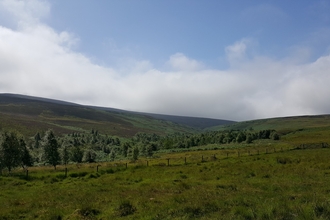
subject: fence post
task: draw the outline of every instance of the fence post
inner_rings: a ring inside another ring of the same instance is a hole
[[[126,170],[128,166],[128,165],[126,162]]]
[[[148,160],[146,161],[147,163],[147,167],[148,165]]]
[[[170,159],[167,159],[168,163],[168,167],[170,164],[169,163]]]

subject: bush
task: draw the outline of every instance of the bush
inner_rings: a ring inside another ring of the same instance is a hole
[[[86,176],[88,173],[89,172],[80,172],[76,173],[70,173],[69,176],[73,178],[82,177]]]
[[[99,214],[100,212],[99,210],[89,207],[83,207],[82,209],[78,210],[79,215],[83,216],[85,220],[86,217],[93,217]]]
[[[119,206],[117,210],[119,216],[127,216],[133,214],[136,210],[136,208],[132,205],[130,201],[126,200],[124,201],[122,201]]]
[[[106,173],[111,174],[115,173],[115,171],[111,168],[109,169],[108,170],[107,168]]]

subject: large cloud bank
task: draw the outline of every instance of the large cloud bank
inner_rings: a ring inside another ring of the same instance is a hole
[[[65,100],[84,104],[104,106],[140,111],[171,114],[240,120],[293,115],[316,114],[330,113],[330,103],[328,99],[330,92],[330,55],[326,54],[311,62],[298,62],[299,56],[276,60],[268,57],[255,55],[247,55],[253,44],[251,39],[242,39],[224,48],[230,67],[225,70],[211,69],[197,60],[192,59],[181,53],[171,55],[165,64],[166,70],[154,67],[150,61],[146,60],[130,62],[125,70],[105,67],[96,64],[88,57],[75,51],[74,46],[80,41],[68,32],[58,32],[41,21],[45,17],[49,15],[50,7],[47,2],[39,1],[0,1],[1,13],[10,17],[5,25],[0,27],[0,93],[17,93]]]

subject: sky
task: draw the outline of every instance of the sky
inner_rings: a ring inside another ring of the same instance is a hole
[[[204,0],[133,0],[0,0],[0,93],[14,93],[62,100],[82,104],[116,108],[135,111],[186,116],[193,116],[241,121],[265,118],[305,115],[330,114],[330,0],[301,0],[297,1],[277,0]]]

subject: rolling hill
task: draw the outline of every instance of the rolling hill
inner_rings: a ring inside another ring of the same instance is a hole
[[[29,136],[33,135],[37,132],[46,130],[50,128],[59,133],[81,132],[96,129],[103,133],[126,137],[130,137],[139,132],[166,134],[178,132],[194,132],[211,126],[228,124],[234,122],[224,120],[200,118],[175,116],[162,115],[127,111],[118,109],[90,106],[86,106],[73,103],[50,99],[28,96],[12,94],[0,94],[0,129],[15,129],[24,134]]]

